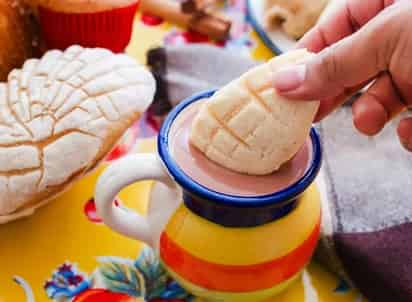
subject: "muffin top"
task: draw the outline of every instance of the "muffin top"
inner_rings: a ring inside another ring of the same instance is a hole
[[[97,12],[119,8],[126,7],[135,3],[139,0],[28,0],[35,5],[41,6],[56,11],[68,13],[88,13]]]

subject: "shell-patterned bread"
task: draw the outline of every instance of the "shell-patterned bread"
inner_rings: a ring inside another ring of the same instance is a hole
[[[97,165],[115,145],[125,132],[141,115],[151,103],[155,92],[155,81],[152,74],[130,57],[122,54],[116,55],[105,49],[95,48],[91,49],[73,46],[63,52],[56,50],[49,51],[40,59],[28,59],[21,69],[12,71],[9,75],[7,83],[0,83],[0,223],[18,217],[20,212],[26,213],[62,191]]]
[[[190,142],[210,159],[224,167],[236,172],[254,175],[266,175],[278,170],[280,166],[292,158],[302,146],[307,138],[315,115],[318,109],[319,101],[292,101],[278,95],[272,84],[273,72],[289,64],[298,63],[310,58],[312,54],[303,49],[293,51],[274,58],[268,62],[252,69],[219,90],[204,103],[193,121],[190,138]]]

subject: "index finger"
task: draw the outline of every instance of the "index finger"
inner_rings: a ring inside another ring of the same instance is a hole
[[[366,1],[362,0],[344,0],[337,8],[332,11],[328,17],[321,19],[317,25],[312,29],[298,42],[297,47],[300,48],[307,48],[308,50],[316,53],[344,38],[352,34],[387,7],[393,4],[397,0],[370,0]],[[339,0],[330,0],[334,2]]]

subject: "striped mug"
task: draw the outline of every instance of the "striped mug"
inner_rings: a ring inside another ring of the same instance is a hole
[[[266,300],[287,288],[300,274],[311,258],[319,238],[321,215],[320,199],[314,183],[321,165],[321,147],[318,135],[313,128],[310,133],[311,155],[309,164],[303,175],[295,183],[277,192],[260,196],[240,196],[226,194],[214,191],[190,178],[178,165],[171,154],[169,143],[169,132],[177,117],[189,106],[195,102],[201,102],[215,92],[211,91],[196,95],[182,102],[171,111],[161,128],[158,138],[158,154],[136,154],[125,157],[112,164],[99,178],[96,189],[96,204],[98,213],[106,225],[123,235],[147,243],[157,251],[162,263],[170,275],[183,287],[195,295],[209,301],[257,302]],[[144,180],[156,180],[150,196],[148,215],[144,217],[130,210],[126,210],[113,205],[113,201],[118,193],[125,187],[135,182]]]

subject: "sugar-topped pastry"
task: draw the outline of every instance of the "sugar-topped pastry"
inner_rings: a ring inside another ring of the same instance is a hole
[[[91,49],[73,46],[63,52],[58,50],[51,50],[40,59],[27,60],[21,69],[14,70],[9,74],[7,83],[0,83],[0,223],[17,212],[32,208],[66,189],[69,185],[94,168],[114,146],[131,124],[136,121],[151,103],[155,90],[155,81],[150,72],[132,58],[122,54],[116,55],[105,49],[95,48]]]
[[[278,69],[290,64],[302,62],[313,55],[307,51],[302,49],[293,51],[274,58],[268,62],[252,69],[216,92],[210,99],[206,100],[193,122],[190,140],[193,145],[205,154],[208,158],[224,167],[236,172],[254,175],[262,175],[269,174],[279,169],[281,165],[291,159],[302,146],[307,138],[315,115],[319,106],[319,101],[291,101],[277,94],[272,82],[273,74]]]

